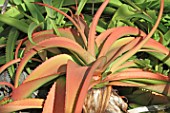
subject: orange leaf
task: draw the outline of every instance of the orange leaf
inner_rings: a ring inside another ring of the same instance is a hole
[[[68,60],[72,60],[72,57],[66,54],[59,54],[61,55],[57,55],[49,59],[40,65],[34,70],[32,72],[23,82],[23,83],[39,78],[44,77],[48,75],[50,75],[56,73],[60,73],[62,71],[66,72],[65,71],[67,70],[61,70],[61,68],[65,66]]]
[[[14,100],[18,100],[26,98],[31,95],[32,92],[36,90],[44,84],[54,79],[60,75],[51,75],[49,76],[44,77],[37,79],[33,80],[22,84],[18,87],[13,90],[12,95],[12,99]]]
[[[9,103],[2,106],[0,106],[0,112],[3,113],[8,113],[20,110],[34,108],[42,108],[44,100],[42,99],[24,99],[22,100],[14,101]]]
[[[52,88],[51,88],[46,100],[45,101],[44,107],[43,109],[43,113],[56,113],[56,112],[60,113],[64,113],[65,107],[65,93],[66,89],[65,84],[65,77],[64,77],[57,79],[57,81],[53,84]]]
[[[69,39],[62,37],[58,37],[56,38],[51,38],[40,42],[34,47],[25,55],[20,63],[16,72],[15,87],[19,86],[18,85],[18,83],[19,77],[24,67],[31,57],[37,53],[37,52],[41,50],[55,47],[59,47],[66,48],[66,49],[74,51],[85,63],[87,63],[91,62],[95,60],[95,58],[93,57],[79,45],[75,42],[70,39]]]
[[[102,57],[97,60],[97,61],[93,63],[91,67],[82,67],[78,65],[71,61],[68,62],[67,70],[66,81],[66,111],[64,112],[69,113],[73,112],[77,113],[81,113],[84,102],[84,100],[88,91],[92,77],[96,71],[97,70],[101,68],[100,66],[104,64],[103,62],[106,62],[106,58],[104,57]]]

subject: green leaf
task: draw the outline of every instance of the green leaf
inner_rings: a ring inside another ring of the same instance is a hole
[[[46,25],[48,26],[47,27],[48,29],[51,28],[49,29],[53,28],[55,32],[59,37],[60,35],[60,34],[56,25],[54,18],[56,18],[56,12],[53,10],[47,7],[45,7],[47,14],[47,22],[51,23]],[[52,5],[52,0],[43,0],[43,3],[46,4]],[[64,17],[63,14],[62,16]],[[57,20],[58,20],[58,19],[57,18]]]
[[[14,51],[16,42],[19,35],[19,33],[17,29],[16,28],[12,28],[9,33],[8,40],[7,38],[6,52],[6,63],[14,59]],[[13,65],[9,66],[11,67],[8,67],[8,71],[11,77],[12,79],[15,71],[15,70]]]
[[[37,19],[39,23],[43,22],[44,21],[44,17],[40,11],[41,11],[39,7],[38,9],[38,6],[30,2],[34,2],[34,0],[24,0],[24,2],[29,10],[32,16]]]
[[[22,2],[22,0],[13,0],[13,2],[17,5],[21,4]]]
[[[6,44],[6,38],[4,37],[0,37],[0,44]]]
[[[6,57],[4,56],[0,56],[0,65],[2,65],[6,63]]]
[[[4,23],[14,27],[25,33],[27,33],[28,29],[28,24],[27,24],[24,22],[20,20],[13,18],[10,17],[4,14],[5,15],[0,14],[0,21]]]
[[[81,0],[78,5],[78,7],[76,13],[77,15],[81,15],[80,14],[84,7],[87,2],[87,0]]]
[[[42,27],[43,29],[43,23],[38,24],[34,22],[33,22],[29,25],[28,30],[28,38],[31,43],[35,45],[36,43],[33,41],[32,36],[33,32],[39,27]]]
[[[148,52],[148,54],[150,54],[160,60],[164,63],[170,67],[170,57],[167,55],[162,54],[154,52]]]
[[[108,28],[116,27],[118,26],[116,26],[118,21],[116,20],[123,20],[127,17],[135,13],[129,10],[132,8],[125,4],[122,4],[115,13],[110,22],[108,26]]]

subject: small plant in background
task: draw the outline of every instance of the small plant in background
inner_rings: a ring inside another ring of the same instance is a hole
[[[89,113],[100,113],[107,112],[111,113],[116,112],[127,112],[127,105],[117,93],[114,89],[116,86],[129,87],[128,89],[123,90],[134,94],[130,96],[125,94],[130,102],[140,103],[140,99],[147,98],[151,96],[155,97],[152,93],[159,94],[158,98],[153,98],[145,103],[142,105],[147,105],[146,103],[156,104],[162,99],[160,103],[165,104],[169,102],[167,96],[170,96],[168,71],[161,70],[161,64],[160,66],[155,63],[155,71],[150,65],[149,61],[147,60],[138,59],[135,55],[141,52],[149,54],[155,57],[154,59],[160,60],[169,67],[170,66],[169,53],[169,49],[160,43],[151,38],[158,26],[163,13],[164,1],[161,0],[160,12],[156,22],[148,34],[146,34],[141,30],[139,28],[127,26],[116,27],[112,28],[111,26],[97,35],[97,25],[103,11],[109,2],[109,0],[105,0],[96,13],[91,23],[90,28],[82,16],[79,16],[72,13],[69,15],[55,7],[51,6],[47,1],[43,3],[37,2],[30,3],[25,2],[29,10],[29,5],[35,5],[34,9],[38,5],[45,6],[40,8],[44,8],[47,13],[47,20],[39,13],[42,16],[37,16],[32,13],[33,18],[25,14],[29,19],[33,21],[28,28],[24,27],[28,37],[19,40],[16,49],[13,44],[9,49],[9,44],[11,44],[14,39],[16,43],[19,32],[14,28],[10,30],[9,37],[15,37],[7,42],[10,43],[6,46],[7,63],[0,67],[1,74],[4,70],[8,69],[13,82],[0,82],[1,85],[5,85],[11,88],[11,93],[7,96],[2,98],[1,101],[0,112],[5,113],[27,109],[38,108],[42,108],[44,113],[82,113],[80,112]],[[53,23],[54,14],[53,10],[57,12],[61,17],[65,16],[75,27],[56,28],[55,24],[49,27],[48,22]],[[33,97],[33,94],[41,88],[46,86],[51,87],[48,94],[45,98]],[[38,32],[34,31],[38,29],[46,27],[54,30],[46,30]],[[137,94],[146,94],[136,100],[133,100]],[[23,80],[20,80],[23,75],[22,74],[26,70],[28,74]],[[20,27],[22,26],[11,25],[23,31],[25,30]],[[132,93],[133,88],[131,87],[141,87],[133,92]],[[13,20],[16,22],[23,22],[21,21]],[[14,56],[14,58],[10,58],[10,56]],[[6,15],[0,15],[3,17]],[[34,21],[35,19],[40,21]]]

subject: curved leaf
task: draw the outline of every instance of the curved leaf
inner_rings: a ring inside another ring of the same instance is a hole
[[[43,23],[40,23],[38,24],[34,22],[33,22],[29,25],[28,30],[28,38],[31,43],[35,45],[36,44],[33,40],[32,38],[32,34],[38,27],[42,27],[43,25]]]
[[[69,61],[67,65],[66,81],[66,94],[65,113],[69,113],[74,112],[75,107],[74,105],[76,104],[76,100],[79,93],[79,91],[81,87],[82,81],[83,83],[83,78],[88,75],[85,75],[87,70],[88,70],[88,67],[84,66],[86,67],[82,67],[71,61]]]
[[[37,44],[38,45],[34,47],[25,55],[20,63],[18,68],[16,72],[16,76],[19,77],[24,67],[30,58],[34,55],[39,51],[44,49],[56,47],[60,47],[65,48],[69,50],[74,51],[79,57],[80,55],[80,59],[81,57],[85,63],[92,63],[90,62],[94,61],[94,57],[93,57],[86,51],[80,46],[76,43],[73,41],[69,39],[67,39],[63,37],[56,37],[58,38],[53,38],[42,41],[41,42]],[[17,87],[18,86],[18,82],[16,81],[15,83],[15,87]]]
[[[0,67],[0,73],[1,73],[7,68],[12,65],[21,61],[21,59],[19,57],[18,59],[12,60],[8,62],[4,65]]]
[[[42,108],[43,104],[43,101],[45,100],[41,99],[24,99],[22,100],[14,101],[9,103],[2,106],[0,106],[0,109],[1,113],[8,113],[20,110],[34,108]]]
[[[113,30],[109,37],[107,38],[103,46],[102,47],[102,48],[98,57],[98,58],[102,56],[105,56],[111,46],[117,39],[123,37],[121,36],[132,35],[144,35],[139,29],[132,27],[127,26],[123,27],[118,27],[114,29],[111,30]]]
[[[13,91],[14,87],[11,83],[5,82],[0,82],[0,85],[5,85],[9,87],[10,87]]]
[[[151,38],[152,39],[149,39],[147,43],[142,47],[144,48],[148,48],[153,49],[159,51],[159,52],[164,54],[167,55],[170,53],[170,50],[160,43]]]
[[[58,77],[59,75],[57,74],[55,75],[50,75],[40,78],[27,82],[22,84],[18,87],[13,90],[11,98],[14,100],[20,100],[26,98],[31,95],[31,93],[40,87],[44,84]]]
[[[95,56],[95,41],[96,27],[98,23],[98,21],[104,9],[109,2],[109,0],[105,0],[96,13],[93,19],[92,23],[90,27],[88,38],[88,52],[89,52],[93,55],[91,56]]]
[[[34,35],[34,36],[33,35],[31,39],[33,41],[33,43],[28,40],[28,41],[26,41],[25,45],[27,46],[25,48],[24,54],[26,54],[32,47],[35,46],[35,43],[38,43],[46,39],[53,38],[57,36],[55,34],[41,34],[41,35],[40,34]],[[41,33],[41,32],[40,32]],[[34,44],[33,44],[34,43]]]
[[[136,46],[132,49],[130,50],[132,51],[129,51],[123,55],[122,54],[121,58],[117,59],[119,60],[114,64],[115,67],[119,66],[132,56],[141,48],[143,47],[143,45],[147,43],[147,42],[153,34],[157,28],[161,19],[163,11],[164,5],[164,1],[162,0],[161,3],[160,9],[159,13],[158,18],[155,24],[150,32],[146,37],[147,38],[145,38]],[[104,53],[106,52],[104,51],[103,51]]]
[[[163,75],[161,74],[149,72],[140,70],[135,70],[131,71],[126,71],[120,72],[116,74],[111,74],[107,76],[105,80],[108,81],[116,81],[121,80],[136,79],[151,79],[165,81],[169,81],[169,80],[168,76]]]
[[[67,71],[63,69],[63,66],[65,66],[68,60],[72,60],[74,59],[70,56],[66,54],[60,54],[62,55],[58,55],[51,58],[47,60],[35,69],[34,69],[30,75],[23,81],[23,83],[28,82],[32,80],[40,78],[45,77],[45,75],[50,75],[56,73],[60,73],[59,69],[60,70],[64,72]]]
[[[81,113],[85,98],[90,85],[91,79],[92,81],[92,76],[94,75],[98,68],[99,70],[101,65],[105,64],[102,62],[106,62],[106,58],[105,57],[101,57],[103,58],[99,58],[96,62],[95,61],[91,67],[82,67],[78,65],[71,61],[69,61],[67,66],[66,83],[66,104],[65,112],[68,113],[74,112],[77,113]],[[72,84],[71,86],[69,85]]]
[[[45,99],[45,103],[43,109],[43,113],[56,113],[54,112],[64,113],[65,107],[65,94],[66,88],[65,84],[66,86],[65,81],[65,77],[61,77],[58,79],[57,80],[53,85],[52,88],[51,88],[46,100]]]
[[[27,33],[28,29],[28,24],[25,24],[27,23],[20,21],[22,20],[18,20],[14,18],[12,18],[4,14],[5,15],[0,14],[0,21],[14,27],[25,33]]]
[[[62,11],[57,8],[54,7],[47,4],[40,3],[38,2],[33,2],[36,4],[44,6],[50,8],[63,15],[66,17],[72,22],[79,32],[85,45],[86,48],[87,44],[87,40],[86,37],[84,33],[76,22],[77,21],[73,21],[75,20],[70,16],[66,14],[66,13]]]

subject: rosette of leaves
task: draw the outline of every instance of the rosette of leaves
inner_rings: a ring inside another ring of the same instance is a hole
[[[170,50],[158,42],[150,38],[158,26],[160,20],[163,12],[164,1],[161,0],[160,12],[156,22],[149,34],[146,34],[141,30],[137,28],[128,26],[108,29],[100,34],[96,34],[96,27],[101,14],[110,0],[105,0],[96,13],[90,26],[88,26],[81,16],[73,15],[70,16],[58,9],[47,4],[35,2],[35,4],[41,5],[52,9],[62,14],[74,24],[75,28],[62,28],[58,29],[60,36],[54,34],[54,30],[48,30],[39,32],[32,34],[32,40],[34,43],[28,41],[28,37],[27,37],[20,41],[15,53],[15,59],[7,63],[0,68],[0,72],[2,72],[8,67],[17,63],[14,84],[5,82],[0,82],[1,85],[5,85],[11,87],[12,89],[11,95],[1,100],[0,111],[3,113],[12,112],[25,109],[34,108],[42,108],[44,113],[81,113],[83,108],[85,110],[91,109],[95,106],[90,106],[87,108],[88,103],[84,103],[88,96],[88,92],[94,88],[100,89],[105,87],[107,91],[102,91],[105,93],[101,93],[106,97],[100,102],[95,100],[99,105],[95,112],[105,112],[110,104],[109,103],[112,93],[111,86],[118,86],[139,87],[147,89],[170,96],[169,88],[165,88],[169,85],[169,77],[160,73],[156,73],[139,68],[135,61],[130,59],[133,55],[140,51],[146,52],[151,54],[169,66],[170,65],[169,54]],[[31,98],[30,95],[35,91],[41,87],[49,84],[53,84],[46,98],[45,99],[37,98]],[[24,81],[20,84],[19,79],[23,70],[29,67],[29,64],[34,64],[36,61],[43,62],[37,66],[34,65],[32,70]],[[24,51],[23,56],[17,59],[18,51],[22,49]],[[21,49],[21,45],[25,45],[25,47]],[[164,92],[165,89],[168,92]]]

